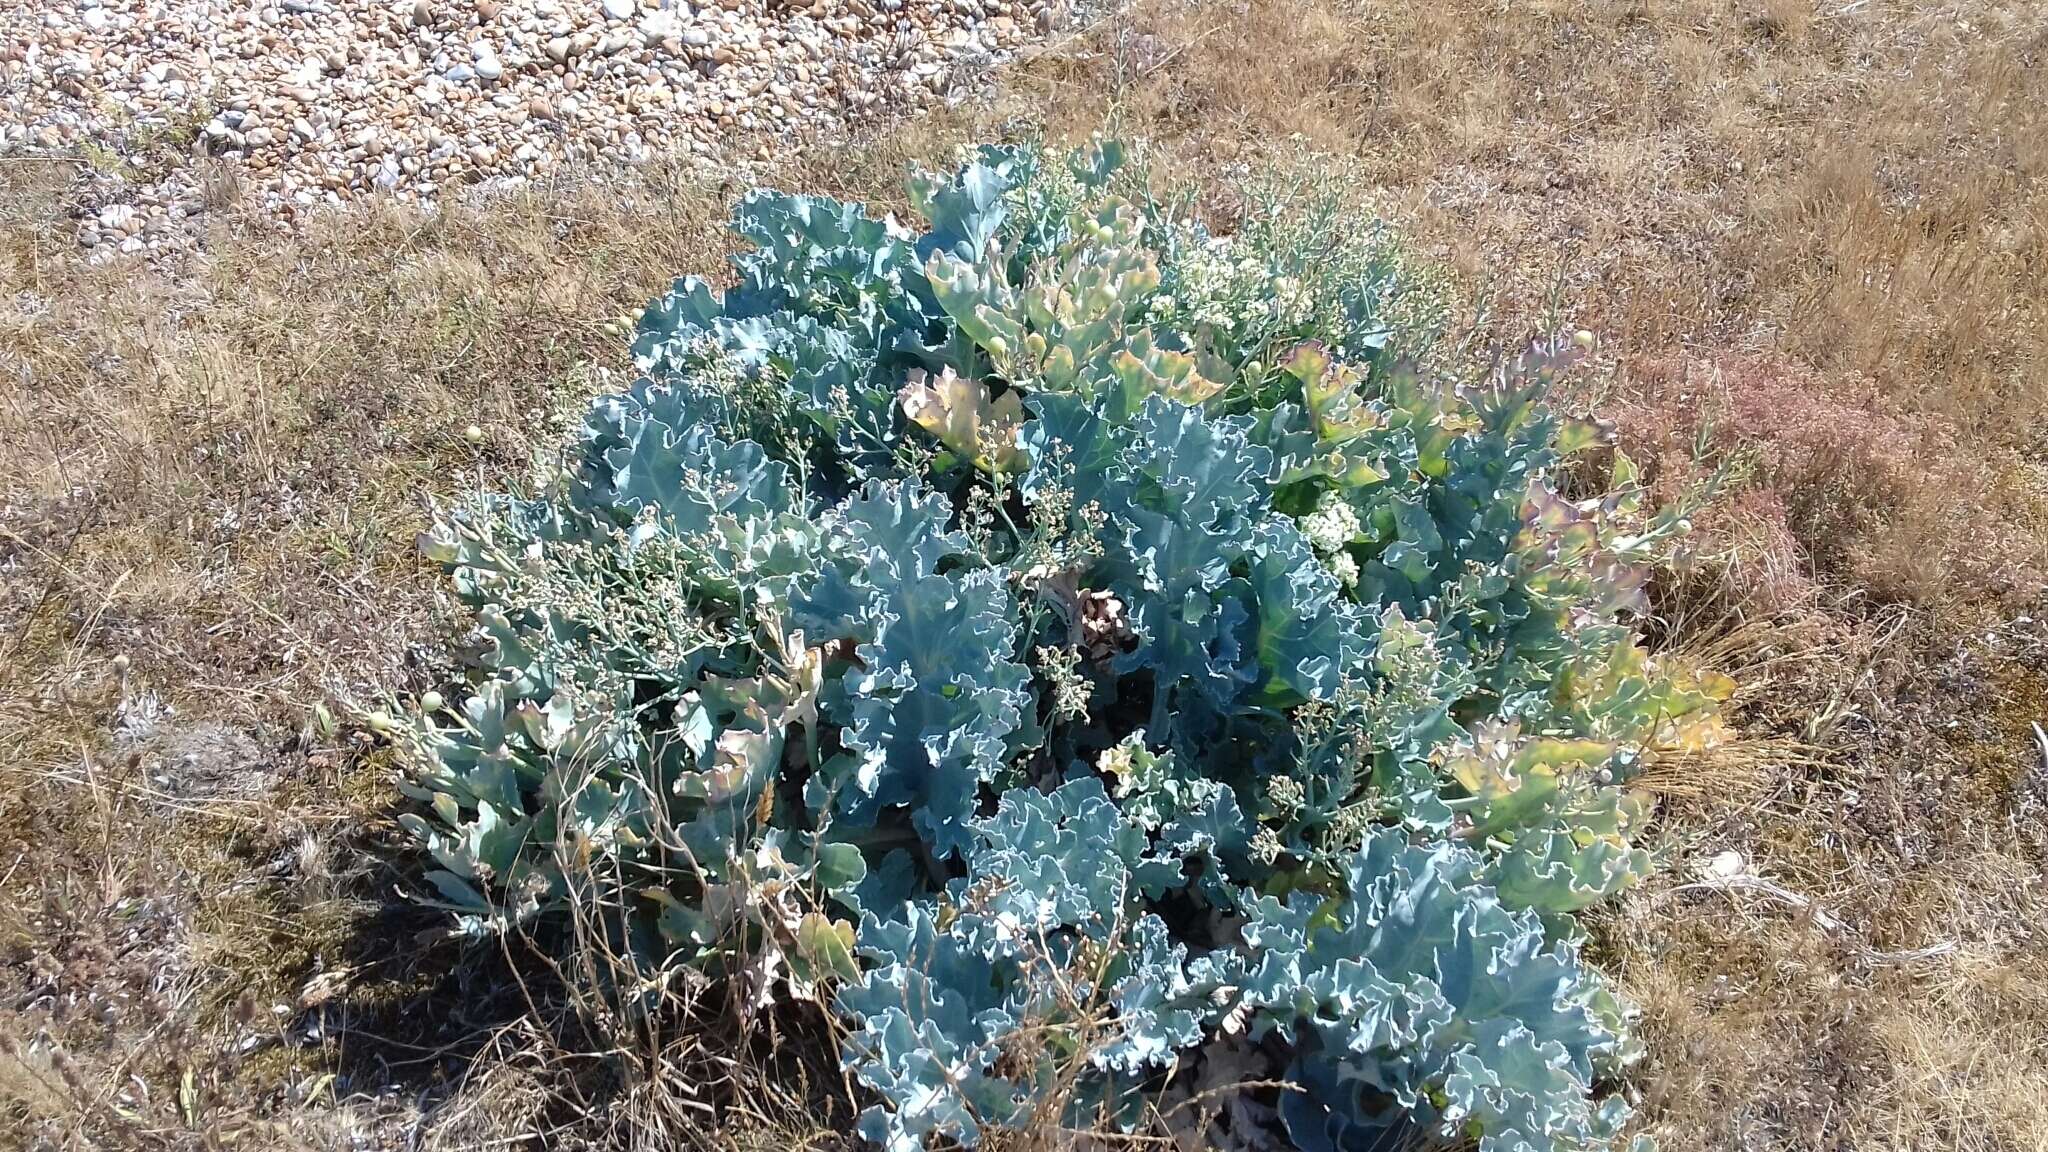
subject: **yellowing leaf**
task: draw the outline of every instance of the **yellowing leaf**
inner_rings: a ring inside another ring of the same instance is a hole
[[[796,931],[796,951],[791,957],[792,969],[807,978],[814,980],[828,974],[847,980],[859,977],[859,969],[852,952],[855,936],[853,925],[842,921],[835,921],[817,911],[805,914]]]
[[[1565,422],[1560,428],[1557,436],[1556,449],[1560,455],[1570,455],[1596,447],[1612,445],[1616,440],[1615,425],[1611,421],[1599,419],[1584,419]]]
[[[1127,349],[1117,354],[1111,368],[1132,396],[1155,392],[1190,406],[1200,405],[1221,391],[1225,384],[1205,377],[1199,370],[1193,356],[1155,347],[1148,333],[1141,333],[1132,339]]]
[[[1026,464],[1026,457],[1016,438],[1025,421],[1020,397],[1014,390],[995,397],[988,385],[958,376],[949,368],[935,378],[920,370],[912,370],[898,397],[907,417],[945,445],[957,457],[986,473],[1019,472]]]

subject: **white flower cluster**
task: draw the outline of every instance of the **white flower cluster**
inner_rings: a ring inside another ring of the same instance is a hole
[[[1286,850],[1276,831],[1270,827],[1261,824],[1252,836],[1248,851],[1254,860],[1269,866],[1275,863]]]
[[[1315,303],[1312,287],[1297,276],[1277,276],[1270,281],[1271,299],[1270,306],[1274,317],[1282,327],[1296,328],[1305,325],[1313,318]]]
[[[1304,324],[1315,312],[1314,286],[1296,276],[1276,274],[1266,256],[1255,247],[1228,236],[1206,236],[1191,225],[1175,224],[1178,255],[1170,266],[1175,294],[1162,294],[1151,301],[1151,319],[1169,321],[1191,330],[1205,328],[1235,332],[1268,323],[1292,328]]]
[[[1042,646],[1035,649],[1035,657],[1052,690],[1053,717],[1057,720],[1087,720],[1091,684],[1079,669],[1079,653],[1073,648],[1054,646]]]
[[[1299,526],[1328,568],[1348,587],[1355,585],[1360,574],[1356,560],[1345,549],[1362,534],[1362,524],[1352,506],[1336,493],[1327,493],[1315,510],[1300,519]]]
[[[1154,310],[1165,312],[1159,319],[1170,319],[1190,329],[1203,327],[1228,328],[1235,320],[1230,302],[1233,293],[1236,264],[1231,240],[1227,237],[1211,237],[1201,241],[1187,226],[1176,226],[1181,233],[1183,255],[1174,268],[1178,295],[1155,297]]]
[[[1360,577],[1360,569],[1354,557],[1350,553],[1341,551],[1324,558],[1324,564],[1336,576],[1345,587],[1355,587]]]
[[[1299,521],[1300,527],[1318,552],[1329,553],[1341,550],[1358,538],[1362,531],[1362,525],[1355,511],[1350,504],[1335,493],[1325,495],[1317,508]]]
[[[1074,472],[1068,462],[1070,451],[1065,445],[1054,445],[1041,460],[1041,472],[1050,477],[1024,498],[1031,511],[1029,531],[1011,565],[1025,588],[1032,589],[1064,572],[1079,569],[1100,550],[1099,537],[1107,522],[1106,515],[1094,500],[1075,509],[1074,494],[1069,482]],[[1074,531],[1077,519],[1081,530]]]
[[[702,564],[702,542],[663,531],[644,531],[651,519],[643,516],[634,529],[611,527],[583,539],[539,540],[522,524],[500,515],[481,523],[484,562],[471,570],[470,578],[494,599],[477,617],[486,631],[507,632],[513,628],[510,611],[556,622],[550,628],[523,636],[536,664],[549,667],[564,694],[580,683],[602,696],[630,689],[635,671],[683,664],[693,652],[732,641],[723,626],[704,616],[686,574]]]
[[[1299,813],[1306,803],[1306,792],[1301,782],[1290,776],[1273,776],[1266,781],[1266,791],[1268,802],[1275,813],[1290,819]]]
[[[1411,261],[1400,234],[1378,222],[1371,206],[1352,192],[1360,182],[1355,170],[1304,154],[1300,163],[1276,166],[1243,187],[1245,202],[1228,235],[1213,235],[1192,218],[1167,222],[1161,271],[1164,293],[1153,300],[1150,320],[1203,336],[1211,351],[1237,364],[1273,353],[1275,344],[1314,335],[1340,357],[1385,345],[1402,354],[1426,347],[1441,329],[1455,296],[1448,281],[1427,262]]]

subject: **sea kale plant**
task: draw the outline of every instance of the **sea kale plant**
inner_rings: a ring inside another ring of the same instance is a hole
[[[1644,508],[1632,472],[1594,425],[1557,418],[1544,399],[1573,349],[1556,342],[1485,360],[1436,338],[1448,297],[1388,236],[1312,185],[1259,184],[1227,232],[1159,200],[1115,145],[1065,158],[1034,148],[981,148],[956,174],[913,179],[917,226],[826,198],[752,192],[737,207],[740,254],[726,288],[689,276],[643,312],[632,347],[641,379],[594,402],[551,482],[451,511],[424,543],[475,617],[477,659],[466,691],[393,722],[421,808],[406,821],[434,858],[434,899],[476,936],[593,923],[648,972],[695,970],[752,997],[816,999],[840,1018],[844,1065],[870,1098],[861,1133],[897,1152],[1024,1126],[1176,1127],[1217,1143],[1356,1152],[1448,1139],[1500,1152],[1608,1147],[1626,1119],[1611,1078],[1631,1056],[1627,1012],[1583,956],[1573,915],[1644,875],[1645,774],[1662,755],[1714,741],[1724,686],[1650,653],[1632,626],[1651,556],[1684,522]]]

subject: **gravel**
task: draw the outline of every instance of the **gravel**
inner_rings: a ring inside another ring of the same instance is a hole
[[[851,124],[915,112],[949,96],[1003,57],[1062,26],[1064,0],[363,0],[51,0],[15,6],[0,51],[0,154],[74,157],[85,174],[76,237],[95,251],[145,251],[188,243],[209,199],[200,159],[221,159],[243,195],[287,224],[314,209],[373,193],[429,203],[472,185],[516,185],[564,164],[639,163],[656,157],[697,156],[709,161],[765,155],[767,141],[799,135],[838,136]]]

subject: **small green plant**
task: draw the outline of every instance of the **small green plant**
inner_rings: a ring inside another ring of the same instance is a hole
[[[1564,458],[1603,442],[1599,428],[1556,420],[1542,401],[1570,346],[1546,344],[1481,367],[1431,350],[1446,296],[1376,227],[1339,228],[1327,204],[1292,223],[1281,198],[1259,202],[1257,224],[1225,239],[1151,197],[1116,145],[1061,160],[1034,149],[984,148],[955,175],[914,180],[921,229],[826,199],[754,192],[739,205],[734,287],[686,278],[644,311],[633,346],[643,378],[594,402],[566,463],[533,491],[485,498],[445,518],[424,543],[475,615],[478,659],[468,692],[393,729],[414,762],[411,828],[435,858],[435,899],[477,936],[574,919],[640,962],[613,999],[644,1003],[665,973],[687,968],[739,983],[755,998],[822,996],[845,1021],[844,1064],[872,1096],[862,1133],[895,1150],[1037,1123],[1139,1126],[1167,1082],[1286,1082],[1189,1100],[1168,1122],[1206,1126],[1206,1139],[1364,1152],[1415,1137],[1470,1138],[1493,1150],[1599,1148],[1616,1138],[1626,1109],[1599,1084],[1631,1058],[1626,1012],[1582,958],[1572,916],[1648,870],[1640,776],[1658,750],[1713,740],[1723,686],[1663,665],[1631,630],[1646,561],[1683,521],[1647,510],[1625,458],[1607,495],[1570,499],[1558,490]]]

